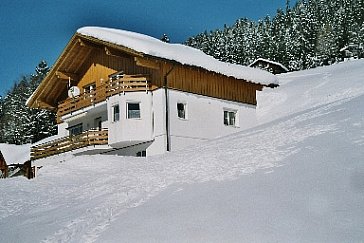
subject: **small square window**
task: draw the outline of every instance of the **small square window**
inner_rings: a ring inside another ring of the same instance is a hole
[[[139,157],[146,157],[146,150],[142,150],[144,151],[140,151],[136,153],[136,156]]]
[[[140,104],[138,103],[127,103],[127,110],[128,110],[127,114],[127,118],[130,119],[137,119],[141,117],[140,112]]]
[[[115,105],[112,107],[113,121],[114,122],[116,122],[120,120],[120,110],[119,105]]]
[[[224,110],[224,124],[228,126],[236,126],[236,111],[232,111]]]
[[[186,104],[182,103],[177,103],[177,112],[178,118],[185,119],[186,119]]]

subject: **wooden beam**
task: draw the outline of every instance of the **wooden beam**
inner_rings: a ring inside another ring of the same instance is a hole
[[[56,73],[57,78],[67,80],[71,79],[72,80],[78,81],[79,79],[79,75],[72,73],[65,72],[57,70]]]
[[[79,37],[77,41],[78,42],[80,46],[85,46],[85,44]]]
[[[110,56],[114,56],[114,54],[112,54],[112,52],[106,47],[104,47],[104,48],[106,55]]]
[[[160,66],[158,62],[156,61],[149,60],[141,57],[134,57],[134,61],[136,62],[136,65],[152,69],[158,69],[156,70],[160,69]]]
[[[38,99],[37,101],[36,99],[36,107],[42,109],[55,110],[56,108],[54,106],[47,103],[43,101]]]

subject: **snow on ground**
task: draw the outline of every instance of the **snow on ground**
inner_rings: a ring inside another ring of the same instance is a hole
[[[147,158],[136,158],[99,155],[93,156],[57,156],[37,162],[44,165],[36,179],[29,181],[23,178],[0,180],[0,242],[362,242],[364,219],[364,100],[364,60],[327,67],[280,75],[281,87],[272,90],[266,89],[258,95],[260,126],[233,135],[224,137],[169,154]]]
[[[9,164],[18,164],[18,163],[22,164],[26,161],[30,159],[30,144],[20,145],[22,146],[11,144],[4,144],[0,143],[0,150],[2,153],[8,165]]]

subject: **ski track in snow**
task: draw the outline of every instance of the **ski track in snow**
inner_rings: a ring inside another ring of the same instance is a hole
[[[269,90],[264,93],[266,99],[264,107],[260,109],[261,126],[230,136],[224,137],[169,154],[147,158],[137,158],[100,155],[75,157],[60,156],[42,160],[48,165],[41,169],[39,176],[30,183],[25,179],[14,178],[1,182],[0,193],[7,187],[12,187],[13,194],[7,193],[5,197],[0,197],[0,226],[12,218],[26,218],[20,225],[30,224],[46,214],[54,215],[44,219],[45,224],[52,221],[50,228],[44,231],[38,225],[43,242],[95,242],[101,233],[128,209],[139,206],[172,185],[232,180],[236,179],[245,174],[253,173],[258,170],[262,170],[266,173],[272,173],[276,167],[284,166],[282,160],[300,151],[300,144],[306,140],[324,134],[342,132],[339,126],[349,124],[361,131],[352,142],[360,146],[364,145],[364,118],[351,124],[350,118],[332,123],[325,121],[324,117],[341,110],[340,105],[364,94],[364,87],[355,85],[342,89],[328,90],[332,76],[318,69],[317,73],[299,75],[295,74],[280,77],[282,81],[282,89]],[[314,86],[312,79],[307,85],[311,87],[302,94],[286,94],[284,85],[298,85],[291,80],[298,77],[305,78],[309,77],[321,80]],[[279,107],[286,103],[292,103],[292,110],[284,110],[289,106]],[[304,98],[294,99],[296,95]]]

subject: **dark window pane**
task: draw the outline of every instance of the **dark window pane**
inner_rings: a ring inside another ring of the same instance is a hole
[[[114,107],[113,105],[113,120],[114,122],[119,121],[120,117],[120,110],[119,105],[115,105]]]
[[[181,103],[177,103],[177,109],[178,117],[184,119],[186,118],[185,105],[186,104]]]
[[[139,118],[140,118],[140,104],[138,103],[128,103],[128,119]]]
[[[80,124],[78,124],[74,126],[68,128],[69,131],[69,135],[78,135],[82,133],[83,129],[82,123]]]
[[[236,112],[232,111],[224,111],[224,124],[230,126],[235,126],[235,122]]]

